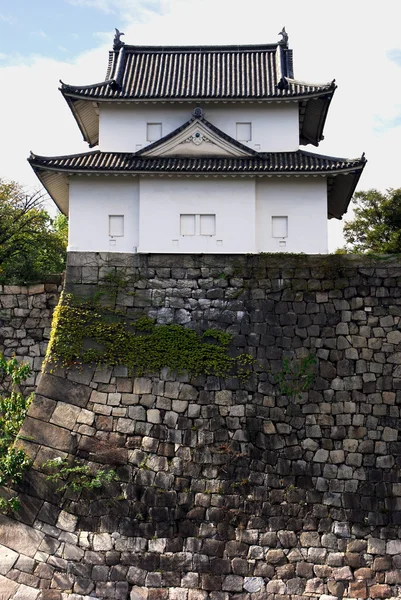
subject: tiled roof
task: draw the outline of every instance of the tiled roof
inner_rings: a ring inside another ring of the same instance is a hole
[[[317,85],[299,82],[293,79],[292,62],[292,51],[279,44],[247,46],[161,47],[147,47],[123,46],[119,56],[116,52],[111,53],[105,82],[88,86],[74,86],[63,84],[61,89],[64,94],[82,97],[104,99],[156,100],[161,99],[259,99],[297,97],[326,93],[332,89],[332,84]]]
[[[328,193],[328,212],[330,217],[341,218],[346,211],[366,161],[364,157],[350,160],[319,155],[303,151],[270,153],[262,153],[255,157],[243,158],[232,157],[222,158],[193,157],[189,158],[165,157],[146,158],[132,153],[120,153],[95,151],[76,155],[52,157],[46,157],[31,155],[29,162],[39,178],[63,213],[68,210],[68,175],[81,173],[112,174],[178,174],[231,175],[316,175],[321,174],[328,177],[329,182]]]
[[[299,150],[295,152],[260,153],[257,157],[247,158],[227,157],[195,158],[159,157],[149,158],[130,153],[105,152],[97,151],[67,156],[53,157],[44,157],[32,155],[29,160],[30,164],[35,168],[41,168],[82,172],[121,172],[140,173],[144,172],[209,173],[324,173],[360,168],[364,165],[364,159],[351,159],[337,158],[319,155]]]
[[[105,81],[87,86],[77,86],[61,83],[61,91],[69,105],[86,141],[92,147],[98,143],[98,113],[95,103],[103,101],[125,101],[129,102],[156,101],[186,101],[190,102],[237,101],[298,101],[300,105],[300,144],[318,144],[322,138],[323,127],[335,86],[334,82],[322,84],[305,83],[294,79],[292,50],[280,43],[273,44],[238,46],[163,47],[123,45],[120,50],[110,52]]]

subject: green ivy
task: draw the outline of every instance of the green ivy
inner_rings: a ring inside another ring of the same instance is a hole
[[[43,463],[42,468],[54,471],[45,478],[52,482],[62,482],[61,486],[57,488],[57,492],[64,492],[68,490],[77,493],[85,491],[93,491],[100,488],[104,485],[114,481],[118,481],[118,477],[114,470],[97,470],[94,474],[88,465],[83,465],[74,460],[71,464],[67,459],[58,458],[47,461]]]
[[[65,367],[77,364],[90,363],[105,364],[109,366],[124,365],[136,376],[157,372],[166,367],[173,372],[181,373],[186,371],[196,376],[202,374],[224,377],[233,372],[242,379],[248,379],[254,360],[249,354],[242,354],[237,357],[231,357],[228,352],[232,336],[219,330],[209,329],[202,334],[178,324],[158,325],[151,319],[143,317],[134,321],[126,318],[115,310],[92,303],[79,303],[71,294],[62,298],[55,312],[47,360]]]
[[[14,358],[7,359],[0,355],[0,379],[4,385],[10,384],[10,391],[0,398],[0,486],[7,488],[21,481],[25,472],[31,465],[31,461],[22,449],[15,448],[14,444],[33,396],[25,397],[19,392],[17,387],[24,379],[30,375],[30,365],[21,364]],[[0,512],[7,513],[17,510],[20,504],[17,496],[8,499],[0,497]]]
[[[302,393],[308,390],[315,380],[314,366],[316,363],[315,355],[309,354],[308,355],[299,360],[291,360],[288,358],[284,358],[282,364],[282,369],[274,375],[274,380],[278,387],[281,394],[286,396],[291,399],[302,398]]]

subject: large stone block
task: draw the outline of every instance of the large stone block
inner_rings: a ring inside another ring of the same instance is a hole
[[[43,533],[22,523],[15,521],[4,515],[0,515],[0,544],[1,544],[17,552],[28,556],[29,557],[34,557],[42,541],[45,537]]]
[[[47,398],[58,401],[69,403],[82,408],[85,408],[88,402],[91,392],[91,388],[63,378],[53,376],[53,375],[47,373],[42,376],[37,389],[37,393]]]
[[[21,437],[24,437],[37,443],[52,448],[67,452],[71,452],[75,449],[77,444],[75,436],[72,435],[70,431],[61,427],[35,419],[30,417],[26,417],[20,433]]]
[[[0,600],[9,600],[13,597],[19,586],[17,582],[6,578],[0,575]]]

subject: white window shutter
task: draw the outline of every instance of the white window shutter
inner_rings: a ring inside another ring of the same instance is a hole
[[[244,122],[245,123],[238,123],[236,124],[237,132],[237,140],[243,142],[249,142],[252,138],[252,129],[251,124],[249,121],[248,123]]]
[[[162,138],[162,123],[147,123],[147,141],[150,142],[156,141]]]
[[[216,229],[216,216],[213,214],[200,214],[200,235],[207,235],[211,236],[215,235]]]
[[[284,238],[288,237],[288,216],[272,216],[272,237],[277,238]]]
[[[124,216],[122,215],[109,215],[109,236],[112,237],[120,237],[124,236]]]
[[[190,236],[195,235],[195,215],[189,214],[181,214],[180,217],[180,235],[186,236]]]

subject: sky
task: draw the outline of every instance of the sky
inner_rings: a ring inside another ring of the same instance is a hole
[[[109,50],[112,45],[115,26],[126,34],[121,40],[133,45],[273,43],[280,39],[278,33],[284,25],[289,35],[289,45],[294,51],[295,79],[318,83],[328,82],[335,78],[338,86],[332,101],[325,127],[325,140],[316,148],[310,146],[305,149],[327,155],[354,158],[365,152],[368,162],[359,184],[358,190],[374,188],[382,190],[401,187],[400,163],[401,149],[401,37],[400,32],[401,0],[383,0],[379,3],[366,0],[337,0],[329,3],[322,0],[288,0],[281,2],[264,0],[126,0],[0,0],[0,178],[18,181],[29,190],[38,189],[39,184],[26,159],[30,152],[48,156],[88,151],[66,103],[58,90],[60,79],[67,83],[85,85],[104,80]],[[333,219],[329,224],[329,247],[331,251],[342,245],[342,222]],[[350,210],[345,219],[352,217]]]

